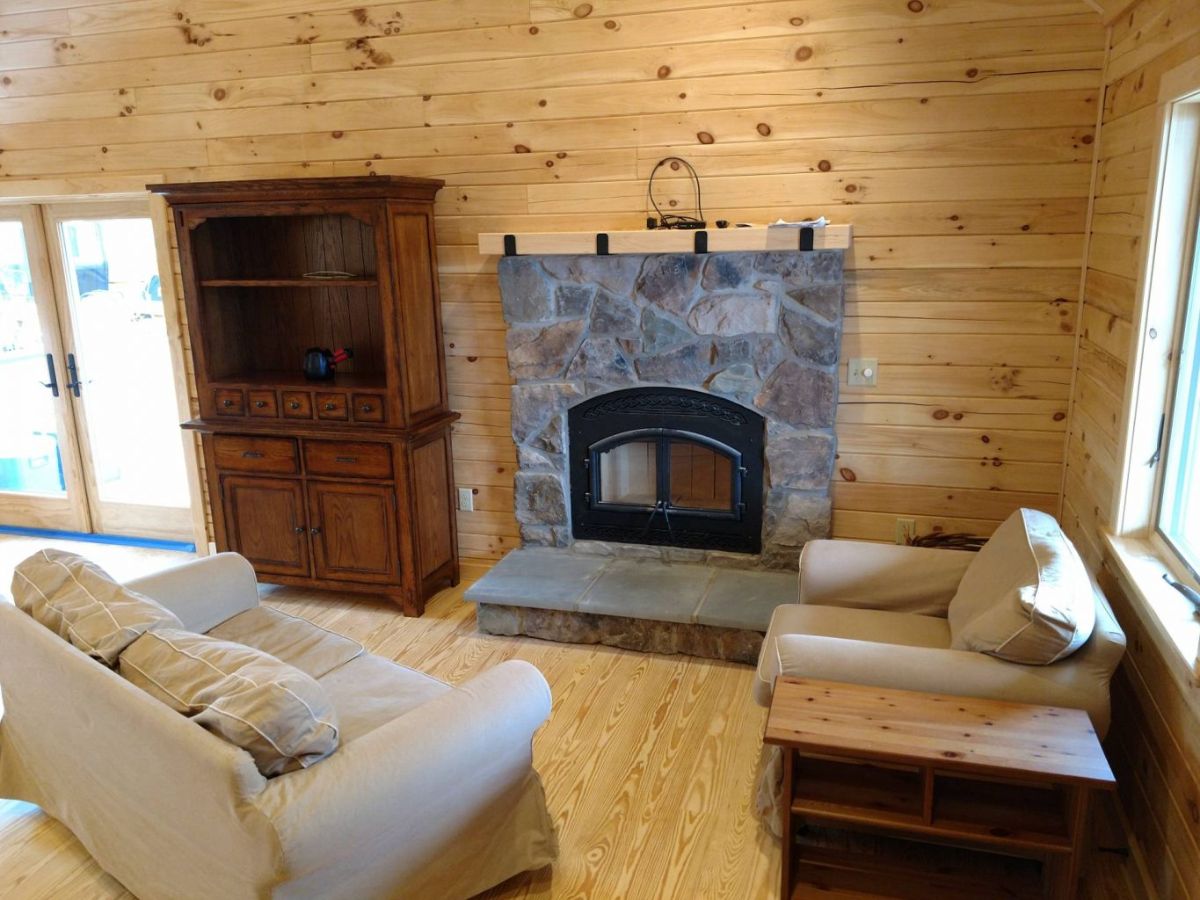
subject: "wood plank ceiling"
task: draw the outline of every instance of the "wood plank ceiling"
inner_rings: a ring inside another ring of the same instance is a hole
[[[146,181],[390,173],[443,177],[449,182],[436,207],[452,403],[463,415],[455,446],[457,482],[478,488],[475,512],[459,514],[463,555],[494,558],[515,545],[507,374],[494,259],[477,255],[478,232],[637,228],[645,218],[645,180],[656,159],[673,153],[688,157],[702,174],[708,216],[758,222],[822,213],[856,228],[849,268],[844,355],[879,358],[879,387],[841,389],[834,531],[839,536],[891,540],[897,515],[916,516],[918,527],[987,532],[1018,504],[1057,511],[1104,40],[1100,16],[1082,0],[778,0],[730,5],[710,0],[406,0],[386,5],[354,6],[341,0],[5,0],[0,21],[0,193],[8,197],[135,189]],[[691,201],[687,184],[676,178],[666,188],[680,208]]]

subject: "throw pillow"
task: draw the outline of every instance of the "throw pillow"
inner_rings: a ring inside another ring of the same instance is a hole
[[[186,631],[167,629],[146,633],[126,649],[119,661],[120,674],[164,703],[224,739],[250,752],[262,774],[270,777],[310,766],[336,751],[339,740],[338,718],[327,693],[314,678],[268,654],[244,645]]]
[[[1053,517],[1037,510],[1019,509],[1000,526],[970,564],[948,609],[953,649],[980,651],[1015,663],[1046,665],[1069,656],[1090,638],[1095,622],[1095,593],[1084,563]]]
[[[159,627],[182,628],[182,622],[171,612],[150,598],[129,590],[115,581],[99,566],[73,553],[44,548],[19,564],[14,571],[12,593],[17,606],[33,618],[89,655],[110,666],[114,665],[120,653],[143,633]]]

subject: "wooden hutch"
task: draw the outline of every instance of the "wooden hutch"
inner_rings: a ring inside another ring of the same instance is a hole
[[[199,417],[183,426],[201,433],[217,546],[246,555],[264,582],[386,594],[410,615],[420,615],[430,594],[459,580],[451,455],[451,425],[458,416],[448,409],[434,240],[433,201],[441,180],[373,176],[151,185],[173,208],[199,400]],[[354,351],[329,380],[306,379],[302,364],[309,348],[344,348]]]

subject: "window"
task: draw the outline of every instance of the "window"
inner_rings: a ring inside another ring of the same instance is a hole
[[[1194,617],[1191,601],[1174,587],[1200,589],[1200,59],[1194,59],[1161,76],[1157,110],[1159,114],[1154,173],[1146,203],[1145,260],[1138,286],[1138,308],[1134,326],[1136,344],[1130,361],[1121,485],[1111,511],[1113,531],[1105,538],[1126,584],[1149,612],[1155,639],[1178,650],[1179,678],[1200,676],[1200,620]]]
[[[1200,216],[1196,213],[1198,192],[1193,191],[1189,255],[1189,264],[1185,265],[1179,335],[1172,356],[1175,362],[1175,384],[1163,422],[1163,467],[1158,496],[1157,531],[1194,576],[1200,569],[1200,244],[1198,240]],[[1193,183],[1200,186],[1200,176]]]

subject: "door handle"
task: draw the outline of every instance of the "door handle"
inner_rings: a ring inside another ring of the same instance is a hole
[[[79,378],[77,365],[75,357],[73,353],[68,353],[67,358],[67,371],[69,380],[66,385],[67,389],[71,391],[74,397],[79,398],[81,395],[81,382]]]
[[[52,396],[56,398],[60,396],[53,356],[51,353],[46,353],[46,359],[49,381],[41,384],[51,390]]]

